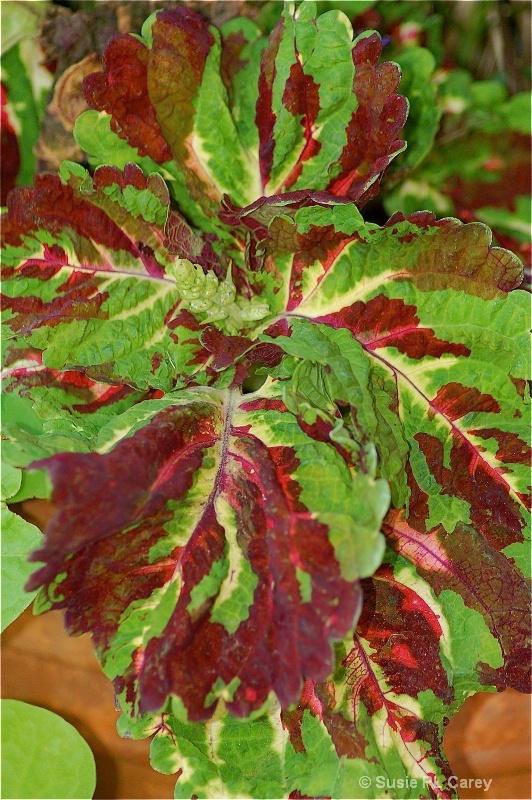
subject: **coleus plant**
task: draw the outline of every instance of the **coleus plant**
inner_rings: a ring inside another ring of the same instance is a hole
[[[389,163],[406,145],[399,137],[407,112],[397,65],[382,62],[379,34],[366,32],[354,39],[348,19],[336,9],[316,18],[315,3],[288,4],[268,40],[249,19],[233,19],[218,31],[186,6],[161,11],[148,18],[140,35],[117,35],[106,48],[102,71],[85,78],[84,93],[91,108],[75,124],[76,141],[91,157],[91,171],[71,162],[11,193],[3,226],[6,420],[4,450],[11,465],[51,479],[55,512],[30,560],[39,563],[26,588],[37,592],[35,610],[64,609],[68,634],[90,633],[102,668],[113,682],[122,713],[118,727],[123,736],[152,737],[153,768],[177,775],[175,797],[452,797],[451,771],[442,749],[443,727],[471,692],[530,687],[527,406],[528,306],[518,257],[493,246],[488,228],[426,213],[395,214],[383,227],[365,220],[360,209],[375,193]]]

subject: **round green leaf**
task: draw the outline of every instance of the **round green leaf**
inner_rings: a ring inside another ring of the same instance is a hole
[[[41,800],[66,798],[77,799],[92,798],[96,783],[96,772],[93,754],[85,741],[72,725],[59,716],[48,710],[15,700],[1,700],[2,759],[2,798],[20,798]]]
[[[2,465],[1,484],[1,500],[8,500],[16,495],[21,485],[22,475],[21,470],[14,467],[9,464]]]
[[[26,592],[24,588],[26,582],[36,566],[28,562],[28,554],[37,547],[41,539],[40,530],[14,513],[2,502],[0,506],[0,517],[2,534],[0,551],[1,555],[0,583],[1,587],[1,598],[0,631],[2,631],[16,619],[33,600],[36,592]]]

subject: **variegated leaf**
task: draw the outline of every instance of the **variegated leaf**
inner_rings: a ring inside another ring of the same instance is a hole
[[[239,719],[223,713],[206,724],[191,724],[185,720],[179,708],[174,708],[172,714],[146,715],[134,724],[125,714],[119,719],[118,728],[123,735],[139,738],[154,736],[150,753],[152,766],[158,771],[169,774],[175,773],[177,778],[174,797],[187,799],[192,795],[209,800],[214,797],[240,798],[244,796],[257,798],[272,797],[308,798],[315,797],[354,798],[365,800],[370,796],[389,797],[390,793],[386,788],[378,788],[378,782],[383,779],[382,768],[376,762],[368,761],[360,754],[350,757],[338,753],[320,713],[320,702],[315,694],[312,682],[306,681],[302,696],[305,706],[292,713],[282,712],[274,698],[269,698],[264,708],[247,719]]]
[[[323,190],[364,203],[378,191],[378,182],[392,158],[404,149],[404,142],[397,138],[406,118],[407,101],[396,93],[400,76],[397,66],[389,63],[378,64],[382,46],[378,34],[365,34],[355,39],[346,15],[335,10],[316,18],[316,4],[307,0],[298,7],[288,3],[268,42],[249,19],[233,20],[218,31],[190,9],[181,6],[153,14],[143,28],[142,38],[125,35],[113,38],[106,51],[102,71],[89,76],[84,83],[85,96],[91,108],[108,115],[106,138],[110,143],[115,132],[117,157],[123,148],[118,135],[142,158],[148,157],[167,171],[177,200],[186,203],[188,214],[191,198],[211,219],[219,208],[224,194],[241,207],[264,195],[273,195],[290,190]],[[92,152],[100,145],[92,144],[82,117],[77,125],[80,144]],[[212,224],[191,211],[205,230]],[[183,197],[183,180],[189,199]]]
[[[520,283],[522,271],[518,260],[508,252],[490,246],[489,231],[480,224],[463,225],[454,220],[437,221],[430,215],[414,215],[408,219],[394,218],[383,228],[363,224],[354,208],[344,204],[319,208],[316,204],[296,211],[285,205],[257,237],[262,248],[264,268],[258,278],[270,292],[270,306],[278,308],[277,323],[268,330],[287,354],[327,365],[335,345],[343,354],[351,336],[372,382],[390,381],[389,399],[399,418],[400,437],[408,444],[408,455],[403,464],[410,481],[409,519],[423,532],[440,523],[451,533],[458,522],[471,523],[499,550],[517,544],[508,554],[517,557],[527,518],[528,458],[525,385],[528,369],[528,298],[525,292],[506,292]],[[357,422],[367,437],[375,442],[376,418],[358,413]],[[347,402],[327,378],[331,397]],[[251,213],[253,222],[264,214],[262,206]],[[289,337],[281,336],[281,320],[288,324]],[[284,243],[285,254],[277,255],[279,240]],[[270,277],[283,277],[282,290]],[[242,222],[251,224],[241,211]]]
[[[162,390],[139,391],[128,385],[116,385],[94,381],[81,371],[71,370],[61,371],[44,366],[41,352],[30,349],[18,351],[13,347],[9,353],[14,360],[7,362],[3,370],[3,413],[2,428],[4,453],[10,462],[18,466],[25,466],[33,460],[55,452],[68,451],[84,452],[92,450],[96,436],[103,425],[139,401],[162,396]]]
[[[175,264],[190,258],[201,274],[211,272],[214,285],[225,272],[208,243],[193,233],[182,217],[169,210],[169,196],[164,182],[157,173],[147,177],[133,164],[127,166],[123,174],[113,167],[99,167],[92,179],[82,167],[65,162],[59,178],[48,174],[37,177],[35,188],[18,189],[11,194],[8,215],[3,224],[3,307],[5,323],[10,330],[7,363],[20,360],[19,351],[41,352],[43,366],[52,370],[79,370],[94,380],[140,388],[168,389],[184,379],[180,377],[202,349],[198,337],[202,328],[187,310],[176,284]]]
[[[137,404],[103,428],[96,444],[98,453],[57,455],[34,466],[47,466],[54,484],[53,501],[59,510],[46,528],[44,545],[31,558],[46,563],[32,577],[28,587],[41,587],[40,608],[66,608],[66,626],[72,634],[90,631],[102,665],[130,712],[164,709],[168,697],[179,698],[192,721],[210,718],[221,696],[232,713],[242,717],[261,707],[272,689],[284,706],[298,700],[303,675],[322,680],[330,673],[334,662],[330,638],[342,638],[351,629],[360,609],[359,579],[372,573],[382,558],[383,541],[379,528],[390,498],[386,482],[349,469],[332,445],[308,438],[282,403],[276,383],[257,396],[200,388]]]

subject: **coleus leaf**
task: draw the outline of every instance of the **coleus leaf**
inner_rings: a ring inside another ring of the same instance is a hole
[[[378,179],[393,157],[404,149],[404,143],[396,139],[406,119],[407,104],[403,98],[395,93],[401,76],[396,66],[389,63],[376,66],[382,50],[378,34],[363,34],[351,44],[351,28],[343,14],[333,10],[315,20],[315,7],[310,3],[300,5],[298,16],[287,10],[272,36],[264,55],[259,82],[261,100],[256,107],[260,141],[261,172],[264,196],[297,189],[325,190],[335,195],[347,196],[361,204],[376,193]]]
[[[87,80],[88,100],[111,115],[88,112],[106,124],[105,144],[119,141],[121,168],[132,158],[171,178],[169,191],[204,231],[219,235],[197,235],[183,219],[168,212],[169,196],[157,174],[146,177],[133,167],[98,170],[93,177],[68,164],[58,180],[45,175],[36,189],[14,194],[6,230],[9,278],[4,303],[12,342],[6,353],[11,386],[31,396],[43,391],[37,372],[53,386],[47,422],[55,425],[62,395],[70,451],[36,462],[52,474],[57,512],[34,559],[43,562],[28,587],[41,587],[40,608],[65,608],[69,633],[91,632],[101,662],[125,708],[123,731],[138,737],[155,731],[154,764],[179,773],[177,796],[264,794],[359,796],[361,776],[398,778],[407,795],[420,796],[408,779],[429,781],[428,793],[447,798],[449,769],[440,748],[443,725],[467,693],[485,687],[526,686],[525,571],[528,566],[525,432],[528,316],[523,293],[511,292],[522,280],[519,262],[492,244],[486,228],[424,214],[394,217],[383,227],[366,223],[356,208],[372,194],[396,146],[404,103],[394,96],[398,74],[392,65],[377,66],[379,38],[369,35],[352,43],[350,29],[338,11],[312,22],[312,3],[303,3],[296,14],[290,6],[267,44],[248,22],[232,22],[219,34],[187,9],[161,13],[147,21],[142,38],[120,37],[109,45],[103,76]],[[111,325],[140,306],[126,304],[152,281],[161,293],[156,315],[150,294],[128,337]],[[317,50],[337,43],[338,107],[321,101],[330,75]],[[254,359],[272,376],[260,392],[242,397],[237,389]],[[90,399],[105,385],[130,392],[105,415]],[[235,765],[235,751],[247,740],[261,742],[261,749]],[[101,424],[87,447],[86,404]],[[84,351],[86,330],[106,353]],[[45,449],[43,437],[28,430],[25,444]],[[220,118],[220,140],[212,138],[212,116]],[[114,275],[125,265],[132,290]],[[69,282],[92,290],[78,300]],[[73,443],[72,430],[79,425],[83,444]],[[83,378],[83,403],[72,402]],[[466,630],[475,647],[460,647]]]
[[[365,798],[369,796],[367,777],[374,785],[383,772],[378,764],[370,762],[359,756],[353,758],[338,754],[325,726],[316,713],[317,700],[311,681],[306,681],[303,693],[307,707],[293,714],[282,713],[278,703],[271,701],[266,709],[244,720],[225,715],[204,724],[190,724],[175,714],[146,715],[135,725],[123,714],[117,726],[122,734],[138,738],[153,737],[150,754],[152,766],[162,773],[177,773],[178,780],[175,789],[174,797],[186,798],[194,794],[199,798],[226,797],[310,797]]]
[[[342,638],[352,627],[360,609],[359,579],[372,573],[381,560],[384,545],[379,529],[390,498],[386,482],[349,469],[332,445],[308,438],[282,402],[276,382],[257,396],[202,388],[138,404],[102,428],[97,444],[99,453],[57,455],[34,466],[47,466],[54,484],[52,499],[59,510],[46,529],[44,545],[31,558],[45,563],[32,577],[27,588],[41,587],[40,608],[66,608],[66,625],[71,635],[90,630],[100,661],[125,706],[133,713],[163,709],[169,697],[179,698],[192,721],[210,718],[221,696],[231,712],[241,717],[262,706],[273,689],[284,706],[298,700],[303,675],[324,680],[335,662],[329,638]]]
[[[298,708],[285,715],[294,745],[305,748],[299,725],[306,708],[321,719],[339,756],[355,759],[361,755],[379,765],[376,773],[386,776],[387,785],[407,789],[402,796],[432,796],[446,798],[455,796],[455,788],[449,780],[452,773],[441,748],[444,726],[469,693],[494,685],[500,689],[510,684],[526,692],[530,665],[529,588],[513,563],[484,542],[471,527],[462,526],[450,535],[440,525],[428,534],[421,534],[406,524],[400,512],[393,511],[388,514],[383,527],[390,547],[384,564],[373,577],[363,582],[364,604],[355,635],[337,649],[337,670],[332,681],[316,685],[303,694]],[[374,785],[366,796],[379,796]]]
[[[361,204],[377,192],[379,180],[392,158],[405,147],[397,137],[406,119],[407,103],[396,91],[400,77],[398,67],[389,63],[377,64],[382,49],[378,34],[364,35],[353,41],[350,23],[340,11],[331,11],[317,18],[314,2],[304,2],[296,9],[289,3],[267,42],[248,19],[232,20],[219,33],[192,10],[182,7],[161,11],[146,21],[141,38],[125,35],[114,38],[104,53],[104,71],[87,77],[84,83],[85,96],[92,109],[110,115],[110,127],[143,157],[148,157],[184,180],[188,194],[211,218],[219,208],[223,194],[242,207],[262,195],[272,195],[289,190],[324,190],[336,195],[347,196]]]
[[[210,273],[213,292],[204,317],[216,317],[238,309],[223,297],[216,308],[217,294],[232,286],[223,281],[226,266],[221,264],[208,242],[194,233],[182,217],[169,209],[169,196],[163,180],[156,174],[146,177],[134,164],[125,167],[123,174],[115,168],[100,167],[92,179],[82,167],[66,162],[59,177],[47,174],[37,177],[35,188],[16,189],[9,198],[9,212],[4,225],[3,307],[11,341],[7,362],[17,360],[21,348],[41,352],[44,366],[53,370],[80,370],[93,380],[141,388],[170,389],[180,378],[203,349],[198,339],[202,328],[189,312],[175,282],[181,278],[183,291],[188,293]],[[186,263],[190,265],[194,284],[185,283]],[[24,297],[20,297],[21,280],[24,284]]]
[[[526,507],[526,431],[523,432],[522,385],[528,370],[528,299],[525,293],[505,291],[520,283],[522,271],[518,260],[506,251],[491,247],[488,229],[478,224],[464,226],[454,220],[435,221],[431,215],[413,215],[410,219],[392,218],[386,227],[364,226],[345,205],[315,205],[287,213],[287,206],[261,230],[264,273],[283,277],[283,291],[261,275],[271,294],[270,306],[283,303],[288,311],[278,313],[288,321],[290,337],[275,335],[274,341],[292,356],[309,359],[315,349],[314,361],[331,358],[331,338],[339,343],[349,330],[368,360],[370,373],[393,382],[397,415],[410,453],[405,467],[410,471],[410,515],[424,531],[441,521],[450,532],[458,521],[471,522],[499,549],[522,541]],[[374,442],[375,421],[368,414],[356,421]],[[262,215],[263,206],[240,217],[248,228]],[[285,254],[273,256],[278,240],[283,242]],[[317,339],[325,339],[320,353]]]
[[[447,630],[442,638],[445,643],[445,656],[449,664],[448,671],[458,699],[464,699],[471,690],[477,690],[483,686],[512,687],[520,691],[528,691],[530,674],[529,581],[524,578],[517,559],[508,558],[469,525],[458,524],[453,532],[446,531],[443,525],[437,525],[428,533],[421,533],[410,526],[399,512],[389,512],[383,528],[391,549],[401,557],[395,559],[394,574],[404,576],[411,574],[409,586],[415,588],[416,579],[404,561],[411,561],[417,573],[430,587],[431,604],[442,624],[444,619]]]
[[[159,390],[139,391],[128,385],[115,385],[95,382],[82,371],[70,370],[62,371],[45,366],[42,361],[42,353],[28,349],[18,351],[12,348],[3,371],[2,409],[3,454],[15,466],[25,466],[37,458],[41,458],[55,452],[68,451],[83,452],[92,450],[95,439],[101,428],[111,419],[139,401],[163,395]]]

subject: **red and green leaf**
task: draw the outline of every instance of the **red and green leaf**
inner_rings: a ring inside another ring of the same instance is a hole
[[[309,3],[301,6],[296,15],[288,8],[274,31],[264,54],[259,81],[260,99],[257,105],[257,120],[260,138],[260,166],[263,196],[301,189],[325,190],[334,195],[347,196],[361,205],[376,193],[379,178],[393,157],[404,149],[404,143],[397,138],[406,118],[407,102],[396,93],[401,73],[391,63],[377,64],[382,50],[378,34],[364,34],[351,43],[351,28],[346,18],[337,11],[331,11],[315,19],[315,8]]]
[[[527,692],[530,678],[529,587],[513,563],[484,542],[471,527],[461,526],[451,535],[440,525],[429,534],[421,534],[406,523],[399,512],[389,512],[383,527],[389,546],[385,564],[372,577],[363,582],[364,603],[354,639],[344,641],[344,650],[338,652],[338,668],[332,681],[309,688],[297,708],[286,717],[293,745],[305,750],[298,725],[306,708],[322,720],[339,757],[354,759],[364,756],[377,762],[389,782],[396,780],[395,786],[412,790],[404,796],[430,796],[446,798],[455,796],[455,788],[449,780],[452,773],[441,748],[445,724],[470,693],[493,685],[500,689],[510,686]]]
[[[169,210],[169,196],[164,182],[157,173],[147,177],[133,164],[122,172],[112,167],[99,167],[92,179],[82,167],[66,162],[59,177],[48,174],[36,177],[35,187],[14,190],[9,199],[9,213],[4,223],[3,309],[9,334],[8,362],[16,358],[21,347],[42,354],[42,365],[53,370],[79,371],[93,380],[143,389],[168,389],[175,385],[203,348],[198,340],[201,327],[194,319],[190,328],[171,268],[178,258],[192,259],[201,269],[221,275],[225,268],[218,262],[208,242],[199,238],[176,212]]]
[[[272,290],[271,306],[284,300],[288,312],[277,312],[288,322],[290,336],[274,336],[272,340],[292,356],[330,365],[334,347],[344,355],[349,332],[361,354],[367,358],[370,381],[389,381],[389,406],[396,403],[397,427],[409,450],[404,463],[409,483],[409,517],[422,532],[441,522],[450,533],[458,522],[470,523],[499,550],[523,541],[527,512],[528,452],[522,383],[528,371],[528,295],[507,290],[520,283],[521,269],[518,260],[507,252],[490,246],[488,230],[477,224],[463,226],[454,220],[435,221],[430,215],[391,220],[384,228],[362,227],[356,215],[347,225],[348,207],[314,207],[296,212],[291,222],[283,205],[281,218],[274,218],[262,240],[265,273],[273,273],[281,264],[284,292]],[[361,402],[352,402],[358,427],[380,450],[375,416],[360,414]],[[272,241],[279,242],[281,225],[287,230],[282,238],[287,253],[274,257]],[[327,387],[332,399],[348,402],[329,378]],[[311,219],[332,220],[329,226],[312,225]],[[350,236],[343,232],[358,227],[359,233]]]
[[[349,20],[339,10],[323,14],[316,21],[316,4],[307,1],[296,10],[289,3],[268,42],[249,19],[233,20],[218,32],[191,9],[178,7],[153,14],[143,28],[143,38],[124,35],[112,39],[104,55],[103,72],[90,75],[84,82],[85,97],[92,109],[109,114],[111,131],[127,141],[133,150],[173,173],[170,189],[176,188],[178,201],[182,199],[177,182],[184,181],[187,194],[211,218],[219,208],[224,194],[241,207],[264,195],[297,190],[322,190],[364,203],[378,191],[379,180],[390,162],[405,146],[398,136],[406,118],[407,103],[396,91],[401,77],[397,66],[389,63],[378,64],[382,48],[378,34],[364,35],[354,40]],[[82,146],[90,147],[84,137]]]
[[[331,444],[317,442],[304,434],[273,388],[258,396],[201,389],[138,404],[105,426],[98,439],[98,453],[57,455],[34,466],[47,466],[54,484],[53,501],[59,510],[46,529],[44,546],[31,557],[45,564],[31,578],[31,588],[42,586],[41,607],[66,608],[66,628],[73,634],[90,631],[103,668],[132,712],[164,709],[169,697],[180,698],[192,721],[210,718],[221,696],[230,711],[240,717],[262,707],[272,689],[284,706],[297,701],[303,676],[324,680],[335,664],[329,638],[342,638],[352,627],[360,609],[359,579],[373,572],[382,555],[380,524],[389,502],[387,483],[350,470]]]

